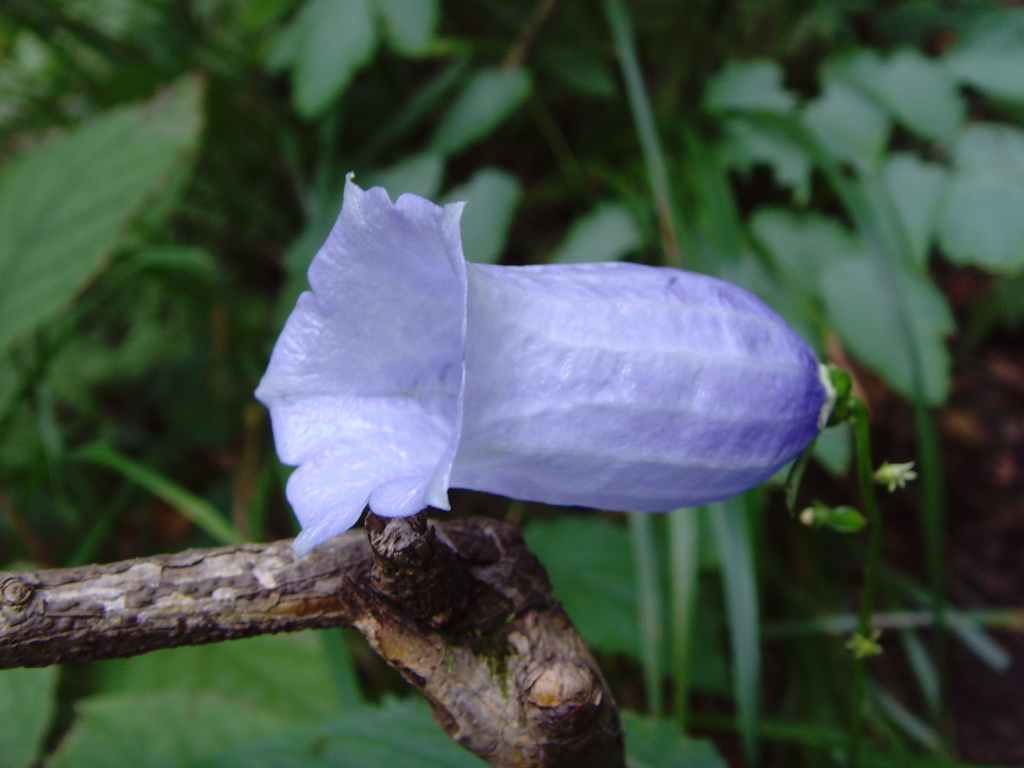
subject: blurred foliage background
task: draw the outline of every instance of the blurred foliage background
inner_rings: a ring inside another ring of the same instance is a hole
[[[454,514],[497,514],[519,522],[624,705],[632,766],[947,766],[1024,762],[1020,631],[1024,625],[1018,546],[1024,545],[1024,354],[1024,7],[987,0],[179,0],[0,0],[0,568],[68,566],[241,540],[267,540],[295,533],[265,415],[251,395],[312,258],[339,212],[344,178],[444,201],[467,200],[463,236],[470,260],[514,264],[629,259],[714,273],[750,288],[786,317],[823,356],[849,368],[875,422],[875,460],[916,461],[920,481],[886,499],[885,564],[878,575],[874,619],[884,654],[869,661],[861,696],[846,639],[856,626],[867,538],[798,522],[775,490],[760,489],[723,504],[653,518],[551,509],[456,492]],[[347,632],[255,639],[76,667],[0,672],[0,763],[6,768],[33,766],[480,766],[444,739],[421,704]],[[851,434],[840,427],[820,440],[802,495],[832,505],[859,503],[851,469]],[[849,738],[853,713],[863,718],[864,739]]]

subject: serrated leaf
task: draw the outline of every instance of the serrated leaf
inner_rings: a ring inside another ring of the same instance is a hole
[[[888,157],[882,170],[882,176],[892,202],[909,241],[914,261],[919,267],[926,262],[935,231],[941,202],[948,180],[948,173],[943,166],[925,161],[910,153],[894,153]]]
[[[35,764],[43,745],[56,705],[56,688],[59,670],[56,666],[36,669],[12,669],[0,671],[0,750],[5,768],[28,768]]]
[[[955,139],[964,122],[965,108],[962,97],[953,81],[938,63],[913,50],[902,50],[893,55],[886,64],[884,76],[879,86],[888,106],[895,116],[909,128],[926,138],[948,143]]]
[[[418,700],[404,700],[386,699],[380,707],[368,707],[348,713],[343,717],[260,741],[252,745],[222,753],[197,765],[196,768],[332,768],[381,768],[385,766],[400,766],[404,768],[485,768],[485,763],[447,738],[433,719],[426,705]]]
[[[1024,130],[1014,126],[994,123],[974,123],[966,129],[954,149],[954,163],[956,170],[983,175],[1001,171],[1013,177],[1024,177]]]
[[[490,68],[479,71],[468,83],[441,120],[431,143],[433,149],[444,154],[451,154],[461,150],[487,135],[523,103],[531,92],[531,80],[527,71],[521,67],[504,70]]]
[[[884,65],[879,53],[871,49],[859,48],[828,59],[822,66],[821,75],[823,83],[833,79],[840,80],[861,90],[866,93],[873,93],[872,83],[876,83],[883,77]]]
[[[367,187],[380,186],[386,189],[391,200],[396,200],[401,194],[412,193],[428,199],[434,199],[440,187],[444,172],[444,158],[437,154],[427,152],[407,158],[390,167],[361,174],[359,181]]]
[[[755,61],[730,61],[709,80],[704,99],[705,108],[713,112],[736,110],[764,110],[786,114],[791,111],[796,102],[795,96],[783,87],[783,75],[781,67],[774,61],[759,60]]]
[[[762,163],[771,168],[778,183],[791,188],[798,200],[806,200],[810,193],[810,182],[811,162],[805,150],[787,137],[764,126],[754,125],[743,119],[729,119],[722,124],[727,138],[722,146],[722,156],[728,165],[743,171],[749,171],[752,166]]]
[[[499,260],[504,250],[514,213],[522,194],[522,189],[518,180],[510,174],[497,168],[484,168],[477,172],[464,184],[445,194],[444,202],[466,201],[466,205],[460,222],[464,254],[468,260],[478,263],[494,263]]]
[[[821,291],[832,324],[849,351],[861,362],[881,376],[893,389],[909,398],[918,397],[909,345],[913,346],[921,363],[921,395],[928,404],[940,405],[948,396],[950,358],[943,338],[954,329],[953,317],[941,293],[925,276],[903,270],[885,274],[874,260],[858,257],[829,264],[821,276]],[[897,303],[898,299],[904,301],[909,328],[905,328]]]
[[[1009,272],[1024,268],[1024,173],[1024,131],[1007,126],[983,123],[969,126],[956,146],[954,166],[939,218],[939,243],[945,255],[954,262],[978,266],[989,270]]]
[[[357,71],[372,58],[378,43],[377,30],[370,0],[308,0],[292,23],[295,29],[286,28],[278,45],[287,49],[273,58],[274,63],[290,59],[293,88],[293,100],[298,113],[309,119],[319,116],[334,104]]]
[[[941,64],[915,50],[905,49],[895,53],[884,62],[874,53],[865,51],[830,62],[826,69],[827,74],[839,77],[862,92],[875,98],[903,125],[925,138],[950,144],[960,131],[965,119],[965,106],[955,82]]]
[[[642,243],[642,235],[633,216],[625,206],[615,203],[602,203],[575,221],[565,237],[555,250],[550,259],[551,263],[576,263],[610,261],[621,259],[637,249]]]
[[[325,717],[338,712],[338,701],[323,651],[314,631],[294,634],[265,636],[209,645],[162,650],[130,658],[99,662],[94,665],[94,682],[99,693],[110,694],[141,693],[183,689],[212,692],[231,700],[245,701],[252,705],[277,714],[282,721],[301,722]]]
[[[819,275],[829,264],[861,254],[863,249],[858,239],[837,221],[816,213],[796,213],[783,209],[768,208],[757,211],[751,219],[750,226],[753,234],[767,250],[774,263],[790,284],[801,287],[806,293],[816,294],[819,286]]]
[[[1024,13],[1017,10],[990,14],[982,17],[943,55],[942,62],[953,77],[993,97],[1010,101],[1024,102]]]
[[[626,739],[627,762],[628,768],[727,768],[727,764],[710,741],[689,739],[682,735],[674,724],[669,721],[643,717],[632,712],[624,711],[621,716]]]
[[[835,157],[857,164],[863,163],[872,166],[879,162],[886,148],[891,130],[891,122],[879,105],[849,85],[836,78],[826,77],[823,93],[811,102],[803,109],[802,121],[824,147]]]
[[[272,712],[256,708],[243,701],[228,699],[210,693],[170,690],[159,692],[90,697],[79,702],[76,708],[77,716],[65,738],[45,764],[46,768],[81,768],[85,766],[102,766],[106,768],[188,768],[226,749],[252,743],[282,729],[285,723]]]
[[[50,317],[77,294],[91,278],[99,272],[127,226],[183,158],[196,149],[201,123],[201,82],[188,77],[164,91],[148,103],[114,109],[91,120],[58,139],[15,158],[0,170],[0,350]]]
[[[419,55],[427,48],[433,37],[440,11],[438,0],[376,0],[378,10],[383,19],[387,36],[393,48],[398,52],[409,55]]]

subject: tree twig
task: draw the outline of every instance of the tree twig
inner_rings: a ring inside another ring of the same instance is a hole
[[[288,541],[197,550],[103,565],[27,572],[0,572],[0,669],[135,655],[156,649],[316,627],[351,625],[363,632],[373,649],[423,692],[447,735],[494,766],[621,768],[625,764],[616,703],[586,646],[551,593],[545,571],[513,528],[493,520],[477,519],[436,524],[421,516],[388,520],[369,516],[365,531],[352,531],[296,559]]]

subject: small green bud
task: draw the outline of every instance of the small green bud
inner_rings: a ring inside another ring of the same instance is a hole
[[[881,635],[881,631],[876,629],[868,635],[856,633],[847,641],[846,646],[853,654],[857,660],[867,658],[881,654],[883,650],[879,643],[877,642]]]
[[[850,506],[844,505],[832,508],[819,501],[815,501],[812,506],[805,509],[800,513],[800,521],[806,525],[818,527],[825,526],[842,533],[857,533],[865,527],[866,521],[863,515],[856,509]]]
[[[917,473],[913,471],[914,461],[903,463],[884,463],[873,473],[873,479],[878,483],[886,486],[889,493],[894,492],[897,488],[904,489],[907,482],[917,478]]]

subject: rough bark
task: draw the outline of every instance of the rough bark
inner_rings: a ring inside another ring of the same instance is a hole
[[[135,655],[156,649],[308,628],[349,625],[359,628],[377,653],[424,693],[442,727],[450,737],[494,766],[621,768],[624,764],[622,738],[616,704],[590,653],[553,596],[544,570],[514,529],[497,521],[480,519],[433,524],[422,514],[412,518],[388,520],[369,516],[365,531],[350,532],[296,559],[289,541],[190,551],[97,566],[24,572],[0,572],[0,669]]]

